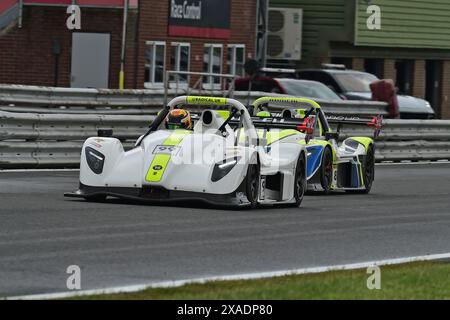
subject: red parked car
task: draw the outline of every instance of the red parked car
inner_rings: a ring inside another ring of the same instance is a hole
[[[288,78],[273,78],[266,76],[260,76],[251,82],[251,88],[249,88],[250,84],[250,77],[247,77],[236,79],[235,84],[235,91],[247,91],[249,90],[254,91],[275,93],[284,94],[300,97],[306,97],[316,99],[329,100],[327,101],[337,100],[341,100],[343,99],[327,86],[321,83],[316,81],[292,79]]]

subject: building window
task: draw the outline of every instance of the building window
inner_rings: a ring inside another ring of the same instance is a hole
[[[233,75],[240,76],[244,76],[245,74],[244,68],[245,60],[245,45],[241,44],[235,44],[233,45],[228,45],[228,57],[227,61],[229,73]]]
[[[181,43],[173,42],[171,45],[171,71],[181,71],[188,72],[190,68],[190,43]],[[186,86],[188,81],[188,75],[175,75],[170,78],[171,81],[179,82],[177,83],[182,84]]]
[[[157,41],[146,41],[145,58],[145,87],[156,87],[154,86],[162,87],[164,82],[165,64],[165,49],[166,45],[165,42]]]
[[[218,74],[222,73],[222,66],[223,48],[222,44],[204,44],[204,59],[203,57],[204,64],[203,71],[207,73],[214,73]],[[220,88],[221,79],[218,77],[213,77],[209,76],[204,78],[204,88]]]

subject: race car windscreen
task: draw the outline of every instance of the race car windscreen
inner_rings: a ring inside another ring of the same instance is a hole
[[[325,85],[321,83],[313,81],[307,81],[287,79],[276,79],[281,85],[284,89],[287,94],[295,96],[313,98],[327,100],[342,100],[338,95]]]
[[[370,85],[373,82],[379,80],[376,76],[366,73],[335,73],[334,76],[345,90],[347,92],[371,92]]]

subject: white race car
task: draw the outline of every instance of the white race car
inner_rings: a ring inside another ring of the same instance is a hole
[[[306,187],[306,177],[307,159],[305,146],[296,142],[290,142],[279,137],[259,136],[254,126],[297,129],[298,123],[289,123],[269,124],[265,121],[253,121],[244,105],[234,99],[208,97],[182,96],[173,99],[157,116],[146,133],[139,138],[131,150],[125,151],[121,142],[117,138],[103,136],[87,138],[83,146],[80,164],[80,179],[79,190],[64,195],[95,201],[103,201],[107,196],[161,202],[181,200],[200,200],[211,204],[254,207],[258,204],[285,204],[300,206]],[[229,106],[229,111],[215,111],[207,108],[200,114],[196,115],[193,130],[164,128],[165,119],[173,108],[187,108],[191,106],[217,108]]]

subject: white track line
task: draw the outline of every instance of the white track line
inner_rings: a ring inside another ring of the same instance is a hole
[[[145,284],[98,289],[75,291],[55,293],[17,296],[3,298],[7,300],[36,300],[69,298],[79,296],[137,292],[152,288],[171,288],[183,286],[189,284],[201,284],[213,281],[222,281],[245,280],[271,278],[292,275],[296,275],[327,272],[332,271],[347,270],[364,269],[373,266],[382,266],[400,264],[423,261],[428,261],[446,259],[450,259],[450,253],[437,254],[382,260],[358,263],[329,266],[316,267],[278,271],[243,274],[218,276],[181,280],[157,282]]]

